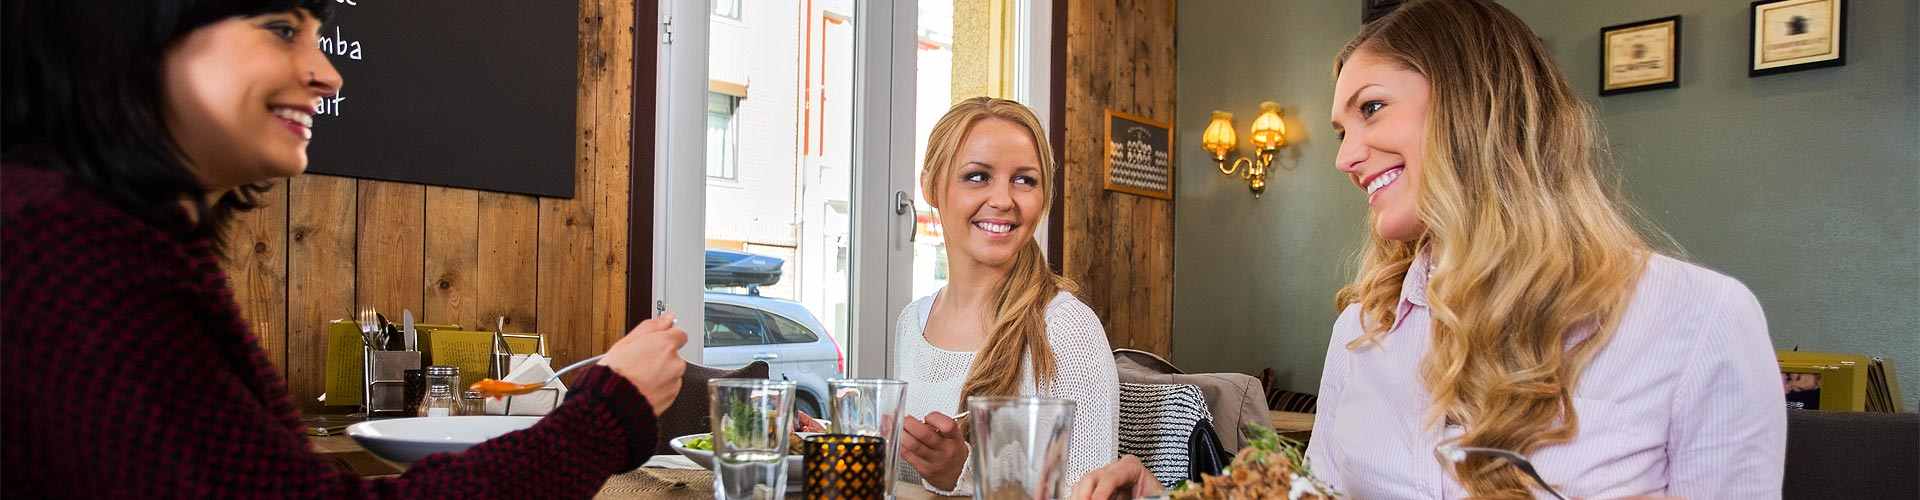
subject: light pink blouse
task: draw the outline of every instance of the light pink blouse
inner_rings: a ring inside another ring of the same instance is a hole
[[[1594,358],[1572,391],[1580,429],[1574,441],[1537,449],[1529,458],[1543,477],[1564,495],[1595,499],[1657,494],[1702,498],[1780,498],[1782,485],[1786,426],[1784,395],[1763,312],[1753,294],[1738,280],[1658,254],[1650,259],[1615,336]],[[1418,364],[1430,348],[1431,320],[1424,293],[1428,273],[1425,255],[1416,258],[1403,285],[1397,322],[1379,344],[1349,351],[1345,345],[1363,334],[1357,305],[1348,307],[1337,320],[1326,356],[1316,420],[1308,453],[1315,474],[1353,498],[1464,498],[1465,492],[1431,452],[1443,439],[1461,434],[1459,426],[1426,426],[1430,395],[1418,377]]]

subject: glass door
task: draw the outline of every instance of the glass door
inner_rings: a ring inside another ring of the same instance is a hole
[[[801,407],[808,406],[810,385],[823,393],[825,380],[837,376],[885,377],[896,317],[908,302],[937,288],[944,273],[939,228],[918,192],[917,180],[926,132],[951,103],[974,94],[1024,99],[1045,84],[1034,86],[1030,16],[1048,6],[1013,0],[987,2],[993,9],[954,9],[953,1],[809,0],[662,0],[655,208],[655,293],[658,307],[675,312],[691,339],[682,356],[707,366],[728,367],[766,360],[774,375],[801,383]],[[977,53],[991,56],[999,69],[983,80],[956,63]],[[986,22],[995,38],[978,37],[973,22]]]

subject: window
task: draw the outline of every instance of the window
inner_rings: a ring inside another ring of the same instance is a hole
[[[780,343],[811,343],[819,340],[818,334],[805,326],[777,314],[768,314],[775,328],[775,342]]]
[[[711,11],[714,16],[738,21],[742,20],[742,0],[710,0]]]
[[[757,311],[736,306],[712,303],[707,303],[705,307],[705,347],[718,347],[748,345],[757,345],[766,343],[766,327]]]
[[[730,180],[738,180],[738,142],[737,123],[738,97],[709,91],[707,103],[707,162],[706,175],[710,178]]]

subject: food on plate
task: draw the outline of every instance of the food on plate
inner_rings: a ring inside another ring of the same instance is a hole
[[[1205,499],[1284,498],[1292,500],[1310,499],[1315,500],[1341,498],[1337,492],[1313,476],[1302,444],[1278,435],[1273,429],[1259,426],[1249,426],[1250,439],[1247,446],[1240,451],[1221,475],[1205,475],[1199,484],[1183,483],[1177,486],[1168,495],[1175,500]]]
[[[711,434],[703,434],[687,438],[682,444],[683,448],[702,451],[712,452],[714,446],[712,442]],[[799,455],[804,453],[804,438],[799,434],[790,432],[788,438],[788,450],[790,454]]]

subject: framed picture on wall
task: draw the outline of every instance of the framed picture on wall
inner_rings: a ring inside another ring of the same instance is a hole
[[[1824,67],[1845,65],[1845,0],[1761,0],[1752,3],[1750,11],[1750,77]]]
[[[1105,114],[1106,124],[1104,135],[1106,154],[1103,159],[1105,176],[1104,189],[1171,201],[1173,195],[1172,128],[1169,123],[1146,117],[1107,109]]]
[[[1369,23],[1382,17],[1391,12],[1405,2],[1405,0],[1362,0],[1362,25]]]
[[[1680,86],[1679,70],[1681,61],[1681,17],[1676,15],[1662,18],[1605,27],[1601,29],[1600,60],[1600,94],[1604,96],[1623,93],[1665,88],[1675,88]]]

